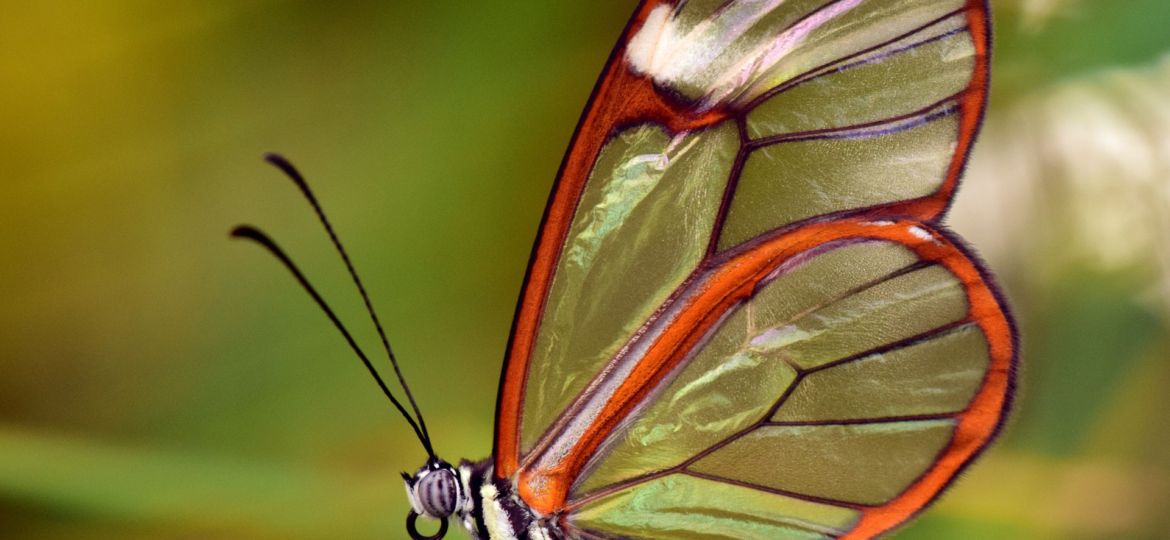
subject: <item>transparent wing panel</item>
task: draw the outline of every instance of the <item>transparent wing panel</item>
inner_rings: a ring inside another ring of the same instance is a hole
[[[667,387],[649,401],[653,404],[633,416],[627,428],[611,436],[605,447],[583,473],[574,492],[583,493],[673,466],[760,420],[797,376],[796,366],[776,358],[783,353],[773,343],[777,328],[786,328],[801,320],[816,320],[826,307],[838,304],[853,291],[882,280],[915,264],[919,259],[903,246],[885,242],[867,242],[844,246],[813,256],[773,280],[755,299],[731,313],[706,344]]]
[[[825,3],[823,7],[809,15],[804,21],[825,20],[816,26],[789,53],[779,56],[771,65],[763,64],[753,72],[733,95],[738,103],[754,99],[768,90],[820,67],[883,45],[894,39],[917,30],[964,7],[965,0],[839,0]]]
[[[731,122],[707,130],[673,136],[655,125],[642,125],[623,130],[602,148],[580,203],[560,257],[537,337],[525,392],[521,434],[522,448],[527,452],[570,401],[695,268],[707,247],[724,186],[740,140]]]
[[[958,115],[946,114],[938,117],[912,118],[894,128],[883,126],[867,128],[846,137],[823,137],[780,141],[751,151],[737,186],[719,240],[720,250],[732,247],[772,230],[813,216],[911,199],[934,193],[944,181],[953,157],[960,127]]]
[[[807,496],[849,503],[876,505],[887,502],[900,493],[932,465],[950,439],[954,428],[954,419],[933,420],[847,425],[764,426],[720,449],[690,466],[689,470],[715,477]]]
[[[967,406],[982,382],[988,369],[989,353],[986,337],[974,324],[966,324],[908,346],[873,354],[859,360],[808,373],[771,420],[778,422],[806,422],[862,420],[875,417],[907,417],[957,413]]]
[[[966,317],[967,309],[964,287],[946,268],[936,265],[894,275],[807,314],[795,321],[761,326],[753,340],[760,351],[804,371],[808,371],[835,361],[848,360],[855,355],[904,340],[949,324]]]
[[[777,93],[752,110],[747,116],[748,132],[753,139],[789,134],[846,128],[889,121],[900,117],[922,115],[963,92],[971,82],[976,50],[969,33],[964,31],[966,19],[962,13],[950,17],[895,42],[864,55],[814,73]]]
[[[859,512],[854,509],[803,500],[748,487],[676,473],[604,497],[573,515],[570,522],[573,526],[615,537],[645,539],[761,539],[823,539],[838,536],[857,520]]]

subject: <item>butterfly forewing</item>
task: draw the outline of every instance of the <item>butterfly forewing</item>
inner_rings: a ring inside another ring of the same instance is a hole
[[[909,517],[932,499],[992,437],[1006,409],[1014,349],[1008,317],[982,272],[949,235],[930,224],[947,208],[977,128],[987,89],[987,11],[977,0],[646,1],[638,9],[597,86],[558,178],[525,283],[501,387],[496,438],[496,475],[513,482],[527,505],[581,535],[688,538],[723,530],[735,537],[812,537],[880,533]]]

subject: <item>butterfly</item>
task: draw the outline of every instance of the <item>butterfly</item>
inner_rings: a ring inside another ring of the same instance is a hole
[[[283,157],[268,157],[300,186],[333,240],[370,311],[411,410],[390,389],[327,304],[274,242],[255,227],[241,226],[232,234],[259,242],[280,258],[336,325],[417,436],[430,458],[416,473],[403,475],[411,507],[406,526],[411,538],[443,538],[453,518],[475,539],[744,538],[870,538],[890,531],[926,508],[996,436],[1010,407],[1018,349],[1014,322],[989,273],[957,236],[939,224],[952,200],[980,124],[988,88],[990,41],[988,6],[984,0],[646,0],[637,7],[596,85],[556,179],[525,278],[500,380],[493,456],[454,465],[439,458],[361,281],[318,202],[299,173]],[[439,532],[428,536],[418,530],[418,517],[439,520]]]

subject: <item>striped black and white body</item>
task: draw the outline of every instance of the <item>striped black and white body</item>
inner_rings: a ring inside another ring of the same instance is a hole
[[[454,516],[474,540],[559,540],[567,538],[553,520],[539,516],[517,496],[509,482],[495,478],[491,459],[478,462],[463,461],[457,468],[440,460],[430,462],[418,470],[413,477],[403,474],[413,514],[433,519],[445,520]],[[411,521],[411,534],[416,535]],[[418,534],[417,538],[427,538]]]

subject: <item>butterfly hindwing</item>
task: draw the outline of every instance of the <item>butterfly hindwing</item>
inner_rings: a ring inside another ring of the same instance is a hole
[[[1008,319],[979,267],[946,235],[916,223],[851,221],[812,225],[784,235],[722,265],[710,277],[713,296],[727,296],[724,310],[696,348],[664,369],[676,370],[642,407],[630,412],[583,468],[568,497],[571,525],[625,537],[688,537],[685,531],[738,531],[732,538],[772,538],[812,534],[836,536],[853,531],[879,532],[909,516],[903,512],[921,507],[968,461],[997,428],[1007,396],[1014,351]]]
[[[559,514],[564,528],[603,536],[700,537],[722,517],[737,516],[745,537],[870,534],[893,527],[927,504],[993,435],[1006,406],[1014,349],[1008,315],[978,267],[952,237],[934,225],[951,200],[986,101],[987,7],[977,0],[819,0],[650,2],[640,5],[599,82],[557,178],[521,297],[498,400],[495,474],[514,483],[520,496],[540,514]],[[902,464],[875,476],[873,462],[892,459]]]

